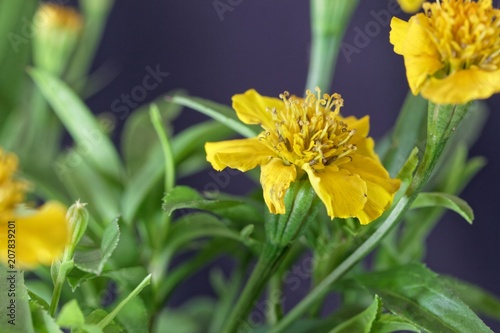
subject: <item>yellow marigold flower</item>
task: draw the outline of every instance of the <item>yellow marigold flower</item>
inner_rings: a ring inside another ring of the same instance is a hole
[[[394,47],[394,51],[404,57],[408,82],[412,93],[416,95],[420,92],[424,97],[436,103],[443,104],[463,104],[472,100],[487,98],[500,90],[500,10],[492,8],[492,0],[442,0],[435,3],[424,3],[423,7],[425,12],[414,15],[408,22],[396,18],[392,18],[390,40]]]
[[[28,186],[26,182],[13,178],[17,170],[18,162],[16,155],[4,152],[0,147],[0,261],[9,265],[14,263],[16,268],[33,268],[39,264],[50,265],[53,259],[61,255],[69,239],[68,232],[68,225],[65,218],[66,209],[62,204],[55,202],[48,202],[37,210],[19,207],[19,204],[23,202]]]
[[[420,10],[424,1],[425,0],[397,0],[397,1],[404,12],[409,13],[414,13]]]
[[[272,214],[285,214],[284,196],[291,183],[307,176],[313,188],[326,207],[329,217],[357,217],[363,225],[377,219],[391,203],[400,183],[398,179],[391,179],[374,152],[374,141],[368,136],[369,126],[369,116],[359,119],[352,117],[343,118],[339,113],[344,101],[339,94],[321,96],[318,88],[316,96],[308,90],[305,99],[291,96],[286,92],[280,95],[280,99],[260,96],[255,90],[249,90],[243,94],[232,96],[233,106],[240,120],[247,124],[260,124],[265,130],[255,138],[233,140],[206,144],[207,159],[215,169],[220,171],[227,167],[245,171],[261,166],[261,181],[265,201]]]

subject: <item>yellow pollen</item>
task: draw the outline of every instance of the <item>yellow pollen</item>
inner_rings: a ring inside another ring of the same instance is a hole
[[[316,95],[308,90],[304,99],[292,96],[286,91],[279,95],[283,102],[283,109],[271,108],[266,109],[271,115],[275,128],[266,128],[259,137],[260,141],[278,154],[287,165],[293,164],[299,167],[307,163],[317,170],[323,169],[326,165],[350,162],[349,154],[357,148],[348,142],[357,131],[348,129],[347,124],[343,123],[339,118],[340,109],[343,105],[343,100],[339,94],[321,95],[321,91],[316,87]]]
[[[440,54],[445,69],[435,74],[436,76],[447,75],[459,70],[468,69],[475,66],[488,71],[493,71],[500,68],[500,19],[500,10],[492,8],[492,0],[480,0],[476,1],[470,0],[439,0],[435,3],[425,2],[423,6],[429,25],[428,33]]]

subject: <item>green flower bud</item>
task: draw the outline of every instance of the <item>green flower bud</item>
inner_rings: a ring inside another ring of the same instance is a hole
[[[286,214],[275,214],[267,213],[265,223],[265,227],[267,242],[272,245],[276,245],[279,247],[285,247],[303,234],[310,222],[314,220],[316,216],[321,203],[310,183],[308,180],[293,182],[285,195],[284,201],[286,210]]]
[[[33,56],[35,65],[47,71],[60,77],[66,68],[75,49],[79,41],[83,25],[83,21],[79,13],[75,9],[54,4],[47,3],[41,5],[35,15],[34,20],[35,33],[34,38]]]
[[[75,247],[81,239],[86,231],[89,219],[89,214],[85,206],[88,204],[82,203],[78,200],[68,209],[66,217],[69,223],[70,227],[70,231],[71,239],[69,247],[73,253]]]

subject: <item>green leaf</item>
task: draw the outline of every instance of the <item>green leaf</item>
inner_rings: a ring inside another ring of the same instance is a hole
[[[208,210],[212,211],[219,209],[223,209],[233,207],[242,203],[236,200],[209,200],[202,198],[198,192],[192,188],[187,186],[177,186],[166,194],[163,201],[163,209],[167,214],[171,215],[173,211],[185,208],[190,208]]]
[[[23,2],[3,0],[0,3],[0,73],[2,73],[0,80],[0,122],[0,131],[1,133],[7,117],[13,113],[22,113],[21,110],[15,110],[24,99],[26,92],[24,88],[25,80],[25,69],[29,60],[32,33],[30,25],[25,20],[32,17],[40,1],[31,0],[21,1]]]
[[[458,298],[443,279],[422,265],[418,264],[410,264],[393,268],[380,272],[373,272],[355,277],[353,279],[372,292],[377,294],[383,299],[384,307],[401,317],[406,319],[421,328],[430,332],[453,333],[475,333],[492,332],[467,305]]]
[[[362,312],[340,324],[328,333],[350,333],[354,332],[361,333],[370,333],[372,325],[380,311],[381,306],[381,302],[379,297],[375,295],[375,298],[370,306]]]
[[[82,155],[93,163],[93,167],[115,180],[118,181],[122,178],[123,170],[119,156],[113,144],[92,113],[80,99],[66,84],[55,77],[39,69],[33,68],[28,71],[35,82],[71,135]]]
[[[81,327],[85,323],[85,319],[76,299],[74,299],[64,305],[61,310],[57,318],[57,324],[63,327],[76,328]]]
[[[27,288],[28,295],[30,299],[31,302],[35,302],[36,303],[45,310],[48,311],[49,309],[49,305],[46,300],[34,292],[28,289]],[[39,282],[41,281],[36,281]]]
[[[68,284],[69,284],[73,292],[84,283],[94,278],[98,277],[98,275],[84,271],[81,270],[77,268],[73,268],[75,269],[71,270],[67,277]]]
[[[391,175],[395,175],[402,166],[412,150],[416,146],[420,148],[424,148],[425,136],[425,130],[427,115],[426,109],[427,107],[427,101],[420,96],[414,96],[410,91],[405,100],[395,126],[390,136],[390,143],[386,152],[380,152],[383,163]]]
[[[31,315],[33,323],[33,327],[36,333],[63,333],[63,332],[54,320],[45,309],[35,302],[30,302],[29,305],[31,311]],[[34,332],[31,330],[25,330],[25,328],[21,328],[16,324],[18,330],[14,330],[13,332],[24,332],[22,333]],[[2,330],[2,333],[6,333],[11,332]]]
[[[475,312],[500,321],[500,299],[487,291],[473,284],[451,277],[444,277],[445,281],[447,281],[449,285],[455,292],[461,300],[462,300]]]
[[[140,284],[123,300],[116,306],[114,310],[101,320],[101,321],[96,325],[102,329],[103,329],[111,323],[116,316],[122,309],[128,303],[135,297],[147,286],[151,283],[151,274],[147,276],[146,276]]]
[[[28,294],[25,286],[23,273],[17,270],[10,269],[0,264],[0,290],[2,294],[0,298],[0,307],[1,311],[0,326],[0,332],[5,333],[15,333],[19,332],[28,333],[34,333],[32,322],[32,316],[30,313],[30,306],[28,303]]]
[[[218,141],[226,139],[235,134],[233,130],[218,122],[210,120],[189,127],[178,134],[172,139],[172,148],[175,158],[176,163],[182,162],[193,154],[193,152],[198,151],[205,153],[204,146],[207,141]]]
[[[412,209],[428,207],[442,207],[447,208],[454,211],[462,216],[467,222],[472,223],[474,216],[473,212],[470,206],[463,200],[451,194],[446,193],[432,192],[433,193],[421,192],[418,196],[414,202],[411,207]]]
[[[163,157],[160,145],[156,144],[151,150],[141,168],[132,177],[127,183],[124,195],[122,201],[122,211],[123,217],[126,223],[131,223],[138,211],[140,206],[144,201],[152,190],[160,181],[164,172],[163,161]],[[203,146],[205,141],[215,140],[214,141],[223,139],[233,133],[224,126],[213,121],[210,121],[192,126],[175,136],[172,140],[172,148],[177,169],[185,176],[190,174],[180,163],[186,159],[199,153],[204,155]],[[195,168],[190,171],[199,170],[200,165],[196,162]]]
[[[194,110],[198,111],[231,128],[239,134],[245,137],[254,137],[261,132],[258,126],[252,126],[244,124],[238,119],[235,112],[230,108],[226,106],[207,100],[195,97],[173,96],[172,102],[188,107]]]
[[[248,223],[257,223],[261,222],[263,218],[255,208],[240,200],[228,199],[221,199],[209,200],[204,198],[195,190],[187,186],[177,186],[166,194],[163,201],[163,208],[166,213],[170,215],[176,210],[191,209],[198,209],[212,212],[222,217],[237,221],[242,220]]]
[[[372,328],[372,332],[377,333],[385,333],[402,332],[400,331],[409,332],[415,332],[420,333],[421,331],[419,328],[409,322],[405,319],[393,314],[381,314],[379,318],[374,322]]]
[[[149,333],[148,324],[150,319],[146,308],[143,301],[139,298],[136,297],[129,301],[122,309],[117,315],[117,319],[126,330],[127,332],[142,333]]]
[[[104,330],[98,327],[97,324],[109,314],[107,312],[101,309],[98,309],[91,312],[85,319],[86,323],[84,331],[86,333],[95,333],[89,329],[98,330],[98,332],[109,333],[123,333],[125,329],[114,320],[105,327]]]
[[[166,242],[166,248],[170,249],[171,253],[185,245],[190,243],[195,239],[202,237],[212,236],[213,237],[221,237],[241,241],[241,237],[239,233],[231,229],[214,216],[206,213],[194,213],[185,215],[181,218],[172,226]]]
[[[149,104],[134,111],[129,117],[125,123],[122,133],[121,140],[121,146],[125,163],[129,174],[133,174],[141,168],[152,150],[158,143],[158,137],[155,132],[149,114]],[[169,128],[171,120],[181,111],[181,106],[166,100],[165,96],[161,96],[152,103],[157,105],[160,111],[163,125],[169,134],[172,132]],[[175,91],[168,94],[171,95],[182,95],[183,91]]]
[[[106,227],[99,247],[89,247],[85,248],[81,247],[77,247],[77,251],[75,251],[74,262],[76,267],[85,272],[100,275],[104,266],[117,246],[120,236],[120,232],[118,223],[119,219],[116,219]]]

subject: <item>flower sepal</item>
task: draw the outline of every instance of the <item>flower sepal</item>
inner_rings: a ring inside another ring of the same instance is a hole
[[[267,211],[265,218],[265,230],[268,243],[279,247],[286,247],[296,239],[302,235],[311,221],[316,217],[318,210],[321,205],[321,202],[316,194],[308,179],[304,180],[293,182],[285,195],[284,199],[286,214],[273,214]]]
[[[429,100],[427,134],[428,147],[430,143],[432,146],[440,145],[444,145],[459,125],[466,115],[470,107],[471,103],[463,104],[449,104],[445,105],[441,104],[436,104],[430,101]]]

